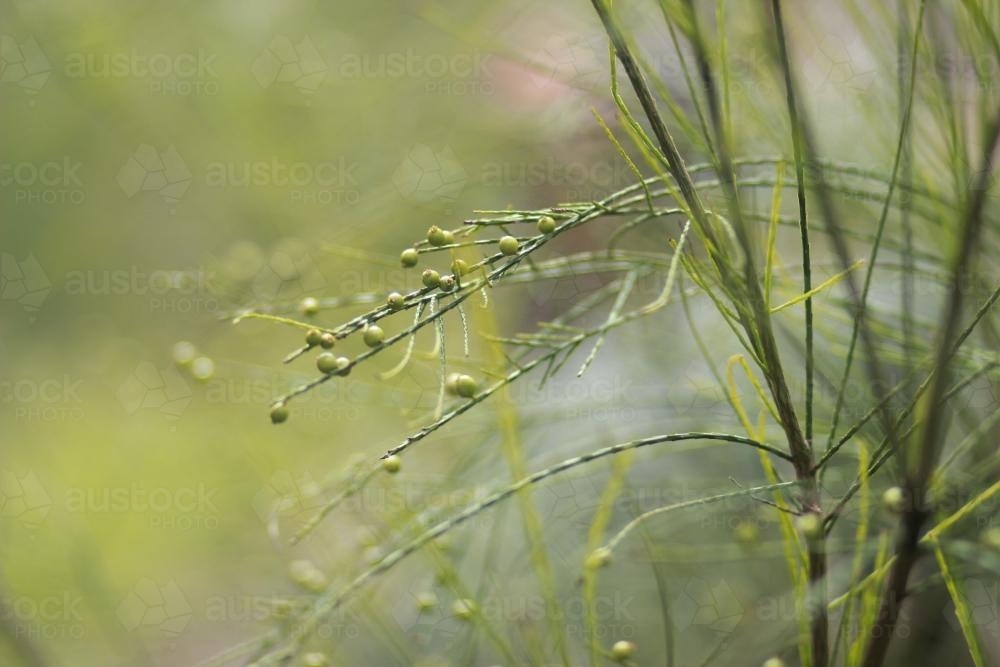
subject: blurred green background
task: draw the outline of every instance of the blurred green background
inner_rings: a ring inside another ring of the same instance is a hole
[[[283,367],[281,358],[301,344],[301,331],[257,320],[231,324],[235,313],[276,302],[275,314],[294,314],[298,300],[400,290],[418,285],[418,275],[398,269],[397,254],[435,223],[455,227],[475,209],[532,208],[604,197],[634,180],[590,114],[593,107],[611,122],[605,40],[587,2],[151,2],[4,0],[0,6],[3,70],[0,85],[0,247],[4,282],[0,302],[0,493],[0,593],[6,642],[0,642],[0,665],[189,666],[280,626],[273,598],[308,599],[311,587],[289,581],[290,563],[309,558],[335,586],[345,583],[414,525],[509,479],[495,414],[454,424],[391,480],[379,477],[355,504],[333,515],[308,542],[293,548],[285,540],[360,462],[371,462],[415,425],[437,387],[416,371],[398,382],[382,383],[366,368],[293,404],[290,422],[276,429],[267,420],[270,401],[316,374],[308,360]],[[629,437],[660,432],[664,410],[701,424],[736,428],[675,311],[658,316],[645,330],[623,329],[584,382],[566,381],[544,391],[513,388],[529,470]],[[433,576],[459,562],[468,586],[506,590],[520,605],[538,602],[518,507],[511,503],[457,532],[448,549],[412,559],[323,626],[315,644],[340,664],[403,664],[456,654],[455,663],[486,664],[452,618],[421,617],[422,596],[436,591],[444,608],[449,594]],[[776,519],[766,506],[749,503],[687,518],[666,550],[693,544],[733,548],[704,574],[698,554],[671,574],[680,579],[673,593],[696,607],[714,594],[720,625],[687,619],[689,659],[699,660],[718,647],[762,659],[798,619],[794,609],[743,615],[775,581],[787,592],[776,551],[745,561],[734,538],[776,533]],[[892,113],[893,80],[866,95],[872,71],[887,77],[890,54],[880,53],[881,70],[857,52],[856,35],[818,12],[821,29],[800,28],[805,51],[836,40],[812,65],[811,91],[834,119],[823,129],[836,138],[863,114]],[[563,600],[573,600],[585,535],[610,471],[600,464],[593,472],[539,488],[534,495]],[[761,475],[754,454],[680,447],[668,470],[637,466],[630,483],[650,493],[616,506],[616,520],[696,494],[730,491],[734,470]],[[655,665],[665,621],[649,570],[622,568],[607,586],[601,641],[636,640]],[[516,286],[472,319],[478,332],[495,316],[508,334],[555,314],[603,278],[585,273],[559,287]],[[756,48],[734,49],[734,97],[751,103],[773,91]],[[735,130],[744,149],[787,150],[781,118],[766,116]],[[837,144],[836,156],[886,170],[892,135],[876,134],[877,141]],[[529,638],[545,632],[532,614],[499,611],[504,632]],[[559,253],[593,246],[598,233],[587,226],[557,247]],[[655,66],[671,86],[684,86],[677,61],[666,57]],[[657,15],[653,6],[631,16],[641,43]],[[753,45],[754,25],[735,16],[735,41]],[[316,321],[332,326],[359,311],[357,307],[322,313]],[[582,643],[580,613],[563,620],[571,644]],[[735,623],[768,630],[730,645]],[[838,70],[839,45],[850,44],[854,70]],[[652,344],[664,367],[632,352]],[[636,291],[652,301],[662,285],[654,281]],[[650,560],[636,539],[634,563]],[[473,363],[489,357],[477,343]],[[739,350],[720,347],[719,360]]]

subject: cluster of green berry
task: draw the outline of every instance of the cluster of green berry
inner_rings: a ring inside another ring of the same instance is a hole
[[[353,364],[348,357],[337,355],[330,351],[337,343],[337,336],[333,332],[312,328],[306,334],[305,340],[307,348],[320,347],[323,351],[316,358],[317,370],[326,375],[347,376]],[[451,264],[451,274],[442,275],[436,270],[427,267],[421,274],[422,284],[427,288],[449,293],[461,286],[461,278],[471,272],[472,268],[466,260],[455,257]],[[472,398],[477,390],[477,383],[470,375],[452,374],[446,379],[445,390],[450,395],[463,398]],[[456,245],[455,233],[434,225],[427,231],[426,243],[435,248],[443,248]],[[385,334],[382,328],[369,321],[363,329],[362,337],[366,347],[377,348],[385,342]],[[498,240],[498,248],[503,256],[516,256],[522,249],[521,242],[513,236],[505,235]],[[405,268],[414,268],[419,262],[419,250],[415,247],[404,249],[400,256],[400,264]],[[321,305],[315,297],[307,297],[300,302],[299,309],[304,316],[311,317],[318,313]],[[276,424],[286,422],[290,414],[287,406],[282,402],[272,406],[270,413],[271,421]],[[406,307],[406,296],[394,290],[387,297],[387,304],[391,311],[400,311]],[[537,222],[538,231],[544,235],[551,235],[557,228],[556,220],[549,216],[542,216]]]

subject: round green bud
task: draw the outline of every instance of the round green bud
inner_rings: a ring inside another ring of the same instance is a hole
[[[401,460],[399,456],[395,455],[391,455],[382,460],[382,467],[384,471],[391,474],[395,474],[401,470]]]
[[[334,334],[327,332],[321,335],[320,342],[321,347],[325,349],[329,349],[333,348],[336,342],[336,338]]]
[[[368,347],[373,348],[382,344],[385,338],[384,332],[378,325],[372,325],[364,329],[363,334],[363,338],[364,342]]]
[[[906,508],[906,493],[901,487],[895,486],[885,490],[882,496],[882,504],[886,509],[895,514],[901,514]]]
[[[393,292],[388,295],[387,299],[387,303],[392,310],[399,310],[403,308],[405,304],[405,299],[403,295],[398,292]]]
[[[508,256],[514,255],[518,252],[520,245],[517,239],[511,236],[503,236],[499,242],[499,248],[502,254]]]
[[[191,373],[194,378],[201,382],[206,382],[214,376],[215,368],[214,362],[208,357],[202,356],[194,360],[191,365]]]
[[[425,269],[422,274],[422,281],[425,287],[432,288],[437,288],[440,284],[440,274],[436,271],[432,269]]]
[[[734,531],[734,537],[741,545],[751,545],[757,543],[759,539],[759,532],[756,526],[751,520],[747,520],[740,523]]]
[[[798,529],[804,537],[811,540],[820,538],[824,533],[823,522],[820,516],[814,513],[808,513],[798,517],[796,522]]]
[[[308,560],[293,560],[289,566],[289,574],[291,579],[297,584],[305,589],[317,592],[325,589],[328,583],[327,578],[315,564]]]
[[[341,356],[336,358],[337,374],[341,376],[346,376],[350,374],[350,370],[349,367],[351,363],[350,359],[345,356]]]
[[[438,605],[439,601],[436,595],[430,592],[421,592],[416,595],[415,598],[418,609],[423,610],[428,610]]]
[[[556,222],[551,216],[543,216],[538,220],[537,227],[539,232],[546,235],[554,232],[556,228]]]
[[[284,423],[289,418],[289,410],[282,402],[273,406],[270,411],[270,418],[273,424],[277,424]]]
[[[611,560],[611,551],[605,547],[599,547],[589,554],[585,560],[585,568],[592,570],[596,570],[606,566]]]
[[[306,297],[300,302],[299,307],[300,312],[304,315],[309,316],[315,315],[319,310],[319,304],[318,300],[312,297]]]
[[[316,360],[316,366],[320,372],[327,374],[333,373],[339,370],[338,363],[338,358],[333,353],[325,352],[319,355]]]
[[[456,284],[454,277],[450,275],[446,275],[441,277],[439,286],[442,291],[446,292],[450,292],[455,288]]]
[[[303,663],[304,667],[328,667],[329,661],[326,655],[320,652],[312,652],[303,656]]]
[[[405,268],[410,268],[416,266],[419,260],[419,254],[417,250],[413,248],[407,248],[400,254],[400,263]]]
[[[428,242],[433,246],[438,247],[444,246],[454,242],[454,237],[452,233],[434,225],[428,230],[427,237]]]
[[[306,332],[305,340],[307,344],[312,347],[320,344],[323,333],[317,329],[311,329]]]
[[[762,665],[762,667],[785,667],[784,661],[777,657],[773,657],[765,661]]]
[[[470,398],[475,395],[477,388],[477,384],[474,378],[468,375],[460,375],[457,379],[455,385],[455,390],[458,396],[465,398]]]
[[[476,610],[476,606],[475,602],[469,599],[457,599],[452,603],[451,608],[452,614],[461,620],[467,620],[472,617]]]
[[[469,265],[465,260],[461,259],[456,259],[452,261],[451,270],[455,276],[460,277],[469,273]]]
[[[187,341],[179,341],[173,347],[173,361],[179,366],[188,366],[194,361],[197,355],[196,347],[191,343]]]
[[[613,659],[619,662],[623,662],[633,656],[637,649],[637,645],[633,642],[625,640],[621,640],[614,643],[611,650]]]

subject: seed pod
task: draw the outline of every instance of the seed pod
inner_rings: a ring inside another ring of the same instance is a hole
[[[633,642],[625,640],[619,640],[613,645],[611,651],[613,659],[619,662],[623,662],[629,659],[636,652],[637,648],[636,644]]]
[[[344,356],[336,357],[336,371],[338,375],[342,376],[346,376],[350,374],[350,370],[349,367],[351,362],[349,358]]]
[[[499,242],[499,248],[502,254],[506,256],[516,255],[520,247],[518,240],[512,236],[503,236]]]
[[[319,309],[319,304],[318,300],[312,297],[306,297],[300,302],[299,307],[301,313],[306,316],[311,316],[316,314]]]
[[[336,342],[336,337],[331,333],[327,332],[321,335],[320,342],[321,347],[325,349],[329,349],[333,348]]]
[[[323,333],[317,329],[309,329],[305,337],[306,344],[312,347],[320,344]]]
[[[372,325],[363,330],[363,340],[366,345],[371,348],[377,347],[383,343],[385,337],[384,332],[378,325]]]
[[[391,455],[382,460],[382,466],[383,470],[390,474],[396,474],[401,468],[401,460],[399,456],[395,455]]]
[[[387,303],[392,310],[399,310],[403,308],[405,304],[405,299],[401,293],[397,292],[393,292],[388,295],[387,299]]]
[[[551,216],[543,216],[538,220],[537,227],[539,232],[546,235],[554,232],[556,228],[556,222]]]
[[[417,250],[413,248],[407,248],[400,254],[400,263],[405,268],[410,268],[416,266],[419,260],[419,254]]]
[[[450,275],[446,275],[441,277],[439,286],[442,291],[446,292],[450,292],[455,288],[456,284],[454,277]]]
[[[432,269],[426,269],[422,274],[422,281],[425,287],[432,288],[437,288],[440,284],[440,274],[436,271]]]
[[[469,267],[468,263],[464,260],[460,259],[456,259],[452,262],[451,269],[452,272],[455,276],[460,277],[469,273]]]
[[[270,411],[270,418],[273,424],[277,424],[284,423],[289,418],[289,410],[282,402],[273,406]]]

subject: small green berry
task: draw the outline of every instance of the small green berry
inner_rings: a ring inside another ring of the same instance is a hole
[[[318,300],[312,297],[306,297],[299,303],[299,308],[303,315],[310,316],[315,315],[319,310],[319,304]]]
[[[382,460],[382,466],[383,470],[390,474],[396,474],[401,468],[401,460],[399,456],[395,455],[391,455]]]
[[[432,269],[426,269],[422,274],[422,281],[425,287],[431,288],[435,288],[439,287],[441,278],[439,273]]]
[[[765,661],[762,665],[762,667],[785,667],[784,661],[777,657],[773,657]]]
[[[194,344],[187,341],[179,341],[173,347],[173,359],[176,364],[183,367],[191,364],[195,359],[197,355],[197,350]]]
[[[401,293],[397,292],[393,292],[388,295],[387,299],[387,303],[389,307],[393,310],[399,310],[403,308],[405,304],[405,299]]]
[[[550,234],[554,232],[556,228],[556,222],[551,216],[543,216],[538,220],[537,227],[540,233],[545,234]]]
[[[326,332],[321,335],[320,342],[321,347],[325,349],[329,349],[333,348],[336,342],[336,338],[333,333]]]
[[[194,360],[191,365],[191,373],[194,378],[201,382],[206,382],[214,376],[215,369],[215,365],[211,358],[203,356]]]
[[[430,592],[420,592],[415,597],[418,609],[423,610],[428,610],[438,605],[439,601],[436,595]]]
[[[894,514],[901,514],[906,508],[906,495],[904,491],[901,487],[895,486],[888,489],[882,494],[882,503],[884,507]]]
[[[798,517],[796,524],[799,530],[808,540],[817,539],[823,535],[823,521],[816,513],[808,513]]]
[[[325,654],[318,652],[312,652],[303,656],[303,663],[304,667],[328,667],[329,661]]]
[[[432,246],[439,247],[454,243],[454,236],[452,232],[442,229],[435,225],[428,230],[427,239]]]
[[[320,344],[322,335],[323,335],[321,331],[317,329],[310,329],[307,333],[305,338],[307,345],[312,347]]]
[[[413,248],[407,248],[400,254],[400,263],[405,268],[410,268],[416,266],[419,260],[419,254],[417,250]]]
[[[468,375],[460,375],[457,379],[455,385],[455,390],[458,396],[465,398],[470,398],[475,395],[477,388],[477,384],[474,378]]]
[[[592,570],[596,570],[606,566],[611,561],[611,553],[609,549],[605,547],[599,547],[590,553],[585,560],[585,568]]]
[[[759,532],[755,524],[751,520],[747,520],[740,523],[733,533],[735,538],[741,545],[748,546],[757,543],[759,539]]]
[[[439,286],[442,291],[446,292],[450,292],[455,288],[456,284],[454,277],[450,275],[446,275],[441,277]]]
[[[452,272],[455,276],[460,277],[469,273],[469,267],[468,263],[464,260],[460,259],[456,259],[452,262],[451,269]]]
[[[384,332],[378,325],[372,325],[364,329],[363,334],[364,343],[371,348],[377,347],[383,343],[385,337]]]
[[[625,640],[619,640],[613,645],[611,651],[613,659],[618,662],[623,662],[629,659],[636,652],[637,648],[636,644],[633,642]]]
[[[270,411],[270,418],[273,424],[277,424],[284,423],[289,418],[289,410],[282,402],[273,406]]]
[[[467,620],[472,617],[476,610],[476,606],[474,601],[467,599],[457,599],[452,603],[451,608],[453,615],[461,620]]]
[[[499,242],[499,248],[502,254],[508,256],[514,255],[518,252],[520,245],[517,239],[511,236],[503,236]]]
[[[338,359],[333,353],[325,352],[319,355],[316,360],[316,364],[319,371],[326,374],[336,372],[339,368],[337,363]]]
[[[351,362],[349,358],[344,356],[336,357],[337,374],[341,376],[346,376],[350,374],[350,369],[349,369]]]

